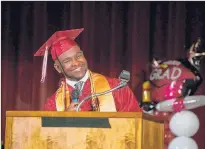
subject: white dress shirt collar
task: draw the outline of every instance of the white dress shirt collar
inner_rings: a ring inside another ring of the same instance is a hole
[[[78,81],[74,81],[68,80],[66,77],[66,83],[74,88],[75,88],[75,84],[80,81],[84,82],[83,83],[82,88],[83,90],[84,84],[87,80],[89,78],[89,74],[88,69],[83,78]]]

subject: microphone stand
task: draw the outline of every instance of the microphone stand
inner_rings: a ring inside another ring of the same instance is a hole
[[[76,108],[76,112],[79,112],[79,110],[82,104],[89,99],[95,96],[99,96],[107,94],[122,87],[126,86],[128,81],[121,81],[120,84],[115,87],[111,89],[100,93],[96,93],[88,96],[83,99],[78,105]]]

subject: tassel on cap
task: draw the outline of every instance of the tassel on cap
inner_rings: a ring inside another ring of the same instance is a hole
[[[43,60],[42,69],[41,82],[42,83],[44,83],[46,76],[47,66],[48,52],[48,48],[46,45],[46,48]]]

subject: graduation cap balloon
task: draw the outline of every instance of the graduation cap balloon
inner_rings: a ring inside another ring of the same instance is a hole
[[[199,70],[201,65],[202,59],[204,59],[205,57],[205,43],[203,39],[199,37],[196,42],[195,41],[189,49],[188,58],[190,62],[193,66]]]
[[[84,29],[85,28],[79,28],[81,29],[76,29],[60,31],[55,32],[44,44],[40,47],[34,55],[35,56],[44,56],[43,60],[42,73],[41,82],[44,82],[45,80],[46,75],[47,61],[48,54],[51,53],[52,59],[55,60],[63,53],[68,50],[69,50],[73,47],[77,45],[78,44],[74,41]]]

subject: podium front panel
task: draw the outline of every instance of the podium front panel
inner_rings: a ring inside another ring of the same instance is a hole
[[[6,117],[10,119],[8,119],[7,130],[9,126],[10,128],[10,134],[7,133],[7,140],[9,140],[6,146],[10,149],[130,149],[141,148],[141,119],[137,122],[136,117],[124,118],[119,118],[93,117],[89,118],[77,117],[37,117],[33,116],[31,117]],[[12,123],[10,126],[8,123]],[[140,139],[136,139],[137,136]],[[136,122],[138,124],[136,127]]]
[[[6,118],[6,128],[5,149],[163,149],[163,122],[153,121],[149,116],[147,117],[141,113],[127,112],[76,112],[50,112],[14,111],[8,111]]]

